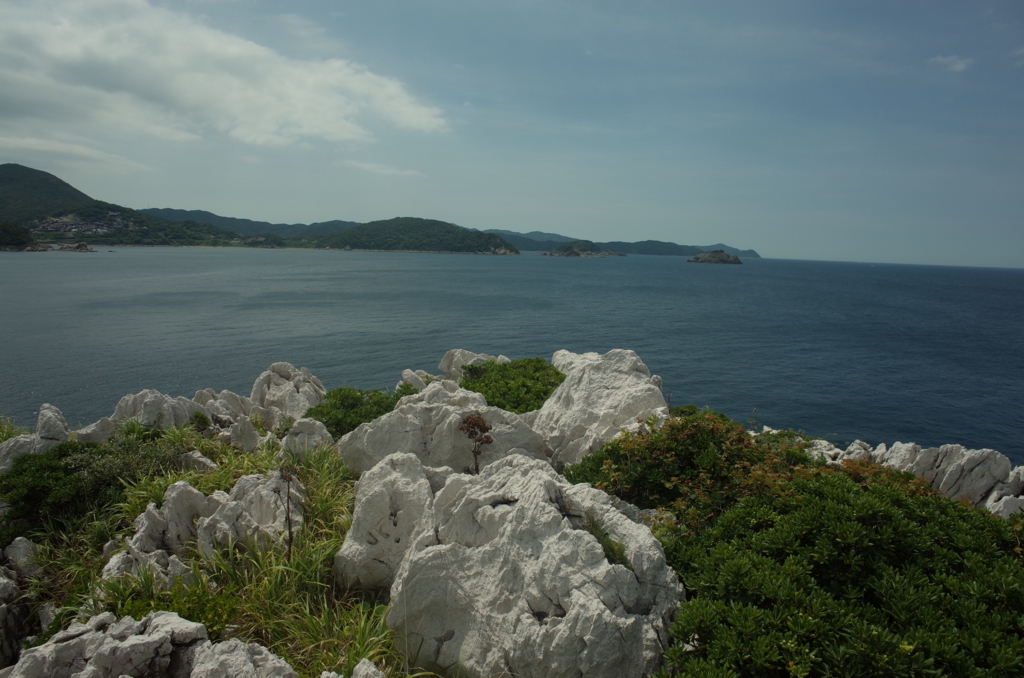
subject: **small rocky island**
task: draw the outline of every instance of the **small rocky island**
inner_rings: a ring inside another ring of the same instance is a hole
[[[699,254],[687,260],[690,263],[735,264],[743,264],[738,256],[729,254],[722,250],[714,250],[712,251]]]

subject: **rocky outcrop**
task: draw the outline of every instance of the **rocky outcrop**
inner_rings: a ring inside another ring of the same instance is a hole
[[[301,418],[310,407],[314,407],[321,402],[326,392],[321,382],[306,368],[298,369],[286,361],[273,364],[257,378],[253,385],[249,399],[251,406],[258,406],[264,408],[276,408],[293,420]]]
[[[823,459],[831,466],[837,468],[845,461],[866,460],[902,471],[912,473],[928,482],[930,486],[952,499],[964,499],[997,515],[1006,517],[1024,507],[1024,467],[1011,468],[1011,461],[999,452],[989,449],[972,450],[957,444],[950,444],[925,449],[916,444],[897,442],[888,448],[884,443],[873,448],[862,441],[856,440],[843,450],[823,440],[815,440],[807,450],[813,455]]]
[[[351,678],[385,678],[385,674],[381,671],[368,659],[363,658],[352,671]],[[324,671],[319,678],[343,678],[342,676],[332,671],[330,672]]]
[[[282,453],[289,453],[301,459],[310,451],[333,445],[335,441],[323,423],[317,420],[302,418],[296,422],[282,441]]]
[[[129,420],[136,420],[144,427],[163,428],[181,427],[190,423],[194,414],[199,412],[208,417],[210,416],[209,411],[188,398],[182,397],[172,397],[151,389],[147,389],[135,394],[124,396],[118,403],[110,420],[114,422],[125,422]]]
[[[111,579],[125,575],[138,576],[143,569],[150,570],[157,580],[168,586],[178,577],[191,582],[191,568],[180,559],[185,544],[195,542],[203,555],[210,557],[220,548],[230,545],[265,549],[284,540],[301,526],[303,510],[304,491],[298,480],[290,480],[275,471],[265,476],[257,474],[244,476],[237,481],[229,494],[219,491],[207,497],[183,480],[175,483],[166,490],[161,508],[152,503],[135,520],[135,534],[127,542],[125,551],[114,554],[103,569],[102,578]]]
[[[335,564],[339,585],[386,582],[400,557],[402,561],[393,576],[388,624],[402,639],[400,644],[414,665],[461,666],[466,676],[482,677],[502,675],[637,678],[653,673],[669,640],[668,629],[683,591],[660,546],[647,527],[634,522],[614,508],[609,496],[586,485],[571,486],[545,462],[516,454],[486,466],[479,475],[449,474],[439,491],[430,487],[433,470],[423,469],[412,455],[393,455],[367,474],[367,482],[359,485],[354,523]],[[612,562],[595,535],[603,533],[620,545],[623,562]],[[382,557],[387,567],[357,562]]]
[[[544,437],[553,451],[552,460],[556,468],[571,464],[596,451],[606,442],[639,420],[645,421],[652,416],[664,419],[669,414],[661,389],[661,378],[653,376],[634,351],[617,349],[602,355],[595,353],[577,354],[562,350],[554,353],[552,365],[565,374],[566,378],[539,410],[522,416],[523,420]]]
[[[481,394],[462,389],[450,379],[430,383],[422,392],[402,398],[395,410],[371,422],[362,424],[339,440],[338,449],[349,469],[356,473],[367,471],[388,455],[394,453],[409,453],[417,455],[425,465],[437,467],[446,466],[462,471],[474,468],[473,441],[459,428],[466,416],[478,414],[492,427],[490,435],[494,442],[482,446],[479,461],[481,467],[509,454],[516,453],[547,461],[550,450],[544,439],[517,415],[495,407],[489,407]]]
[[[259,645],[243,643],[236,639],[215,643],[209,642],[205,625],[185,620],[174,613],[161,611],[148,614],[140,622],[128,616],[118,619],[110,612],[95,616],[84,623],[75,622],[42,645],[24,651],[16,664],[0,672],[0,678],[214,678],[297,678],[297,673],[284,661]]]
[[[396,391],[404,385],[408,385],[420,391],[426,388],[427,384],[442,378],[442,377],[430,375],[424,370],[415,370],[407,369],[402,371],[402,376],[395,386]]]
[[[59,409],[45,402],[40,408],[35,429],[35,433],[17,436],[0,443],[0,473],[8,470],[15,459],[25,454],[36,454],[44,452],[69,439],[70,432],[65,420]]]
[[[492,360],[498,363],[507,363],[511,360],[504,355],[494,356],[482,353],[475,353],[462,349],[453,349],[448,351],[442,359],[438,367],[441,371],[457,381],[462,378],[465,367],[481,365]]]

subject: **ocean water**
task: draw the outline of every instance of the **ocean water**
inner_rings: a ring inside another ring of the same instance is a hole
[[[73,427],[109,415],[120,397],[147,388],[190,397],[198,388],[228,389],[247,396],[255,376],[276,360],[308,367],[329,387],[393,388],[404,367],[432,371],[450,347],[520,357],[545,356],[563,348],[578,352],[632,348],[662,380],[673,405],[709,406],[742,421],[799,429],[835,441],[954,443],[1000,450],[1019,465],[1024,459],[1024,270],[749,259],[741,266],[696,265],[676,257],[636,256],[600,259],[329,251],[187,248],[102,248],[99,253],[0,254],[0,413],[29,426],[43,401],[58,406]]]

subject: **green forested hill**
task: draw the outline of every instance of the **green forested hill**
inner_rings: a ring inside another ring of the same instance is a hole
[[[371,222],[352,227],[335,235],[326,237],[319,241],[320,246],[338,249],[393,250],[477,253],[498,253],[502,252],[518,254],[518,250],[497,235],[474,231],[440,221],[409,217],[399,217],[394,219]]]
[[[618,241],[597,243],[603,250],[633,254],[691,256],[705,252],[701,247],[681,245],[675,243],[651,240],[631,243]]]
[[[0,222],[22,224],[26,222],[47,216],[56,212],[85,206],[93,202],[92,198],[51,174],[12,163],[0,164]]]

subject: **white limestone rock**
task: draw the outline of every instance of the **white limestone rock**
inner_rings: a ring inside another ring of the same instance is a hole
[[[335,580],[341,588],[372,590],[389,589],[415,534],[426,529],[432,517],[434,491],[417,456],[409,453],[399,453],[390,455],[362,475],[356,486],[356,498],[352,524],[334,561]]]
[[[308,409],[320,403],[327,392],[321,382],[306,368],[297,369],[289,363],[279,362],[273,364],[257,378],[253,385],[250,397],[250,412],[253,405],[265,408],[276,408],[294,420],[302,417]]]
[[[616,349],[602,355],[596,353],[576,354],[563,350],[556,352],[552,359],[552,365],[565,374],[566,378],[537,412],[528,419],[533,429],[544,436],[554,453],[552,459],[556,468],[575,463],[599,449],[607,441],[638,420],[644,421],[653,416],[663,420],[669,414],[661,389],[661,380],[653,376],[634,351]]]
[[[988,495],[995,486],[1008,478],[1011,469],[1009,458],[991,449],[969,450],[960,445],[943,445],[937,448],[922,449],[918,444],[896,442],[889,448],[871,458],[879,463],[903,471],[907,471],[924,479],[933,487],[952,499],[966,498],[977,505]]]
[[[298,674],[283,660],[257,644],[246,644],[237,639],[233,638],[226,641],[202,646],[195,654],[194,664],[189,678],[298,678]]]
[[[288,452],[300,458],[304,457],[308,452],[321,448],[330,446],[334,444],[333,438],[323,423],[314,419],[303,418],[296,421],[282,442],[282,452]]]
[[[42,573],[42,568],[35,562],[38,551],[38,545],[24,537],[17,537],[3,550],[3,554],[10,562],[11,566],[20,577],[29,578],[39,577]]]
[[[418,390],[423,390],[426,386],[428,382],[434,380],[424,371],[414,371],[410,369],[405,369],[402,373],[402,379],[396,384],[395,391],[403,385],[408,385],[412,386]]]
[[[126,544],[126,550],[113,554],[104,567],[101,576],[107,580],[127,575],[138,576],[145,568],[164,586],[170,586],[177,577],[191,582],[191,569],[180,557],[186,544],[196,542],[203,555],[212,556],[217,549],[231,544],[264,549],[280,543],[286,538],[290,527],[293,535],[300,527],[303,513],[304,490],[297,480],[287,481],[275,470],[266,476],[257,474],[244,476],[237,481],[230,494],[218,491],[207,497],[183,480],[175,483],[166,490],[161,508],[152,503],[135,520],[135,533]]]
[[[996,484],[980,505],[995,515],[1006,518],[1024,508],[1024,470],[1024,466],[1019,466],[1012,469],[1005,480]]]
[[[632,521],[615,509],[607,495],[586,485],[571,486],[543,461],[514,455],[487,466],[478,477],[455,473],[435,496],[430,526],[417,533],[393,583],[387,624],[403,639],[402,647],[414,664],[460,665],[471,677],[503,676],[640,678],[654,672],[669,641],[668,630],[684,589],[668,566],[660,545],[647,528]],[[629,567],[610,563],[597,539],[585,527],[588,516],[624,546]]]
[[[250,399],[227,390],[216,392],[211,387],[196,392],[192,401],[204,407],[214,416],[220,416],[235,422],[240,417],[249,415],[251,410],[251,403]]]
[[[211,515],[200,517],[196,524],[198,551],[211,558],[217,549],[231,545],[246,548],[266,549],[273,545],[282,543],[301,528],[305,492],[300,482],[275,470],[265,476],[258,474],[243,476],[236,482],[229,495],[220,492],[210,496],[220,503]]]
[[[59,409],[45,402],[40,408],[36,423],[35,433],[16,436],[0,443],[0,473],[9,470],[15,458],[26,454],[36,454],[44,452],[69,439],[69,432],[65,419]]]
[[[261,437],[253,425],[249,417],[244,415],[240,415],[228,431],[229,437],[229,444],[245,452],[254,452],[262,441]]]
[[[144,426],[158,428],[171,428],[185,426],[191,422],[193,414],[200,412],[209,417],[210,413],[207,409],[184,397],[173,398],[150,388],[138,393],[124,396],[118,403],[110,420],[114,422],[123,422],[134,419]]]
[[[494,361],[500,363],[509,363],[510,359],[502,355],[497,356],[481,353],[476,353],[463,349],[452,349],[447,352],[440,362],[438,367],[440,371],[449,375],[457,381],[461,379],[465,366],[472,366],[481,365],[489,361]]]
[[[431,383],[423,392],[402,398],[394,410],[371,422],[362,424],[339,440],[338,449],[349,469],[356,473],[364,473],[391,453],[415,453],[425,465],[433,467],[447,466],[460,471],[474,469],[473,442],[459,427],[466,416],[478,413],[493,428],[489,433],[494,442],[482,446],[479,462],[480,468],[513,452],[542,460],[548,460],[551,451],[543,438],[516,415],[496,407],[489,407],[481,394],[462,389],[450,379]]]
[[[236,639],[215,643],[209,642],[205,625],[185,620],[171,612],[159,611],[150,613],[140,621],[125,616],[119,620],[110,612],[90,618],[86,623],[73,622],[68,629],[59,632],[44,644],[24,651],[15,665],[0,672],[1,678],[200,678],[297,678],[297,673],[281,659],[259,645],[247,645]]]
[[[74,432],[74,439],[80,442],[93,442],[101,444],[105,444],[116,430],[116,424],[107,417],[104,417],[96,422]]]
[[[181,466],[185,470],[192,470],[201,472],[215,469],[219,466],[196,449],[183,455],[180,462]]]

